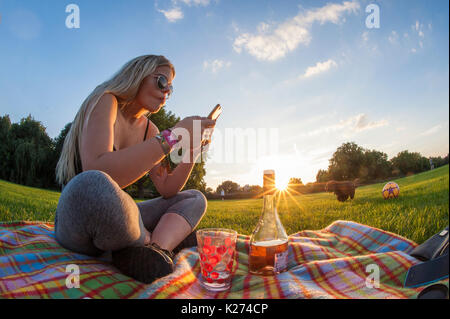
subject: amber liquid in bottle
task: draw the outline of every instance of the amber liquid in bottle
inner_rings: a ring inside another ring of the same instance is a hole
[[[250,262],[249,266],[250,272],[258,274],[267,275],[271,275],[282,272],[286,270],[288,243],[289,242],[281,240],[274,240],[270,241],[265,241],[257,243],[253,243],[250,248],[251,252]]]
[[[287,270],[288,244],[288,239],[284,228],[279,219],[276,208],[274,204],[275,182],[275,173],[272,171],[264,171],[264,194],[263,211],[259,221],[250,239],[249,270],[252,274],[267,275],[273,275]]]

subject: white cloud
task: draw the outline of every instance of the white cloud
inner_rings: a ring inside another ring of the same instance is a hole
[[[215,73],[219,71],[219,70],[223,68],[227,68],[231,66],[231,62],[227,61],[219,60],[220,59],[216,59],[212,61],[204,61],[203,64],[203,68],[204,70],[208,70],[213,73]]]
[[[424,132],[421,133],[420,136],[427,136],[437,133],[442,127],[442,125],[440,124],[437,125],[429,129]]]
[[[389,42],[392,44],[396,44],[398,40],[398,35],[396,31],[392,31],[388,38]]]
[[[184,18],[184,15],[180,5],[186,5],[190,7],[193,6],[207,6],[210,4],[210,0],[173,0],[171,1],[172,5],[172,8],[167,10],[160,9],[156,9],[161,13],[163,13],[166,18],[169,22],[175,22]],[[155,5],[157,8],[157,4],[155,1]]]
[[[236,33],[240,32],[240,30],[238,24],[234,21],[232,21],[231,26],[234,32]]]
[[[362,113],[344,120],[342,120],[337,124],[335,124],[319,128],[315,130],[301,135],[309,137],[329,133],[334,133],[340,131],[344,132],[344,134],[352,134],[384,126],[388,125],[388,121],[383,119],[378,121],[369,121],[366,114]]]
[[[257,34],[244,33],[238,36],[234,41],[233,48],[237,53],[241,53],[243,49],[259,60],[272,61],[282,58],[288,53],[294,50],[301,44],[308,45],[311,39],[310,29],[313,23],[323,24],[327,22],[338,24],[345,21],[344,14],[356,12],[360,7],[359,3],[352,1],[345,1],[341,4],[328,4],[320,8],[307,10],[306,12],[301,12],[296,16],[287,20],[279,25],[270,32],[267,24],[263,23],[259,25]]]
[[[263,22],[261,22],[258,26],[257,28],[260,33],[265,33],[269,31],[271,26],[267,23]]]
[[[368,31],[366,31],[362,33],[362,39],[364,43],[367,43],[369,40],[369,36]]]
[[[337,67],[338,66],[336,62],[334,60],[330,59],[324,62],[317,62],[315,66],[311,66],[307,68],[305,72],[301,77],[306,78],[320,74],[329,70],[333,67]]]
[[[362,132],[360,131],[368,130],[384,126],[385,126],[389,123],[386,120],[374,121],[369,122],[366,114],[360,114],[356,116],[347,120],[345,123],[348,126],[353,130],[357,132]]]
[[[417,48],[418,45],[422,50],[424,47],[424,42],[425,36],[424,29],[424,25],[418,21],[417,21],[411,26],[413,38],[415,34],[416,35],[415,40],[418,41],[418,42],[415,47],[411,49],[412,54],[413,53],[416,53],[418,49]],[[428,24],[428,29],[431,30],[431,23]]]
[[[420,21],[416,21],[415,25],[412,26],[412,30],[417,32],[415,33],[417,33],[419,37],[424,38],[425,36],[424,31],[423,33],[424,25],[420,23],[418,22]]]
[[[174,7],[174,8],[167,10],[158,9],[159,12],[163,13],[166,18],[169,22],[175,22],[178,20],[183,19],[184,16],[183,13],[179,7]]]
[[[189,6],[194,5],[199,6],[208,6],[210,4],[210,0],[178,0],[181,2]]]
[[[372,54],[377,54],[378,52],[378,47],[375,41],[371,41],[370,37],[369,36],[369,31],[364,31],[361,35],[362,42],[360,46],[361,48],[365,48],[366,49]]]

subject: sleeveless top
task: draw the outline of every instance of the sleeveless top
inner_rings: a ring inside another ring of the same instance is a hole
[[[78,155],[76,159],[75,166],[76,175],[77,175],[82,172],[83,172],[82,166],[81,159],[78,151]],[[144,136],[143,141],[145,141],[147,134],[149,126],[149,122],[150,122],[149,118],[147,118],[147,124]],[[113,151],[116,151],[114,144],[113,146]]]

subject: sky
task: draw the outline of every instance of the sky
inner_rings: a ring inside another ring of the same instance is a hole
[[[30,114],[45,126],[50,137],[56,137],[67,123],[71,122],[84,100],[96,86],[107,80],[128,61],[143,54],[165,55],[175,66],[174,92],[165,107],[181,118],[194,115],[206,116],[216,103],[222,104],[223,112],[217,123],[211,146],[207,153],[205,182],[214,189],[224,180],[232,180],[240,184],[261,185],[263,169],[275,169],[278,182],[286,181],[291,177],[299,177],[305,182],[314,182],[318,169],[327,169],[332,153],[345,142],[354,142],[365,149],[375,149],[386,153],[389,159],[404,150],[419,152],[424,156],[445,156],[449,151],[449,3],[445,0],[333,1],[311,0],[259,0],[249,1],[227,0],[130,0],[126,1],[86,0],[57,1],[53,0],[32,1],[0,0],[0,115],[9,114],[13,123]],[[77,5],[79,21],[75,19],[76,10],[66,7],[71,4]]]

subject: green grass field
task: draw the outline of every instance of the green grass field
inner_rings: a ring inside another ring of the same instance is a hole
[[[282,197],[279,203],[278,211],[282,222],[288,234],[307,229],[312,230],[324,228],[335,220],[350,220],[379,228],[396,233],[421,243],[435,233],[447,226],[449,219],[449,165],[437,169],[408,177],[395,180],[400,187],[400,196],[396,199],[384,200],[380,194],[384,183],[371,185],[358,188],[354,200],[342,203],[337,201],[335,196],[330,193],[321,193],[308,195],[288,196]],[[26,220],[53,221],[55,211],[60,193],[51,191],[27,187],[0,180],[0,221]],[[250,234],[257,222],[262,208],[262,199],[250,199],[248,200],[231,200],[227,201],[215,200],[208,201],[208,210],[198,228],[211,227],[231,228],[243,234]]]

